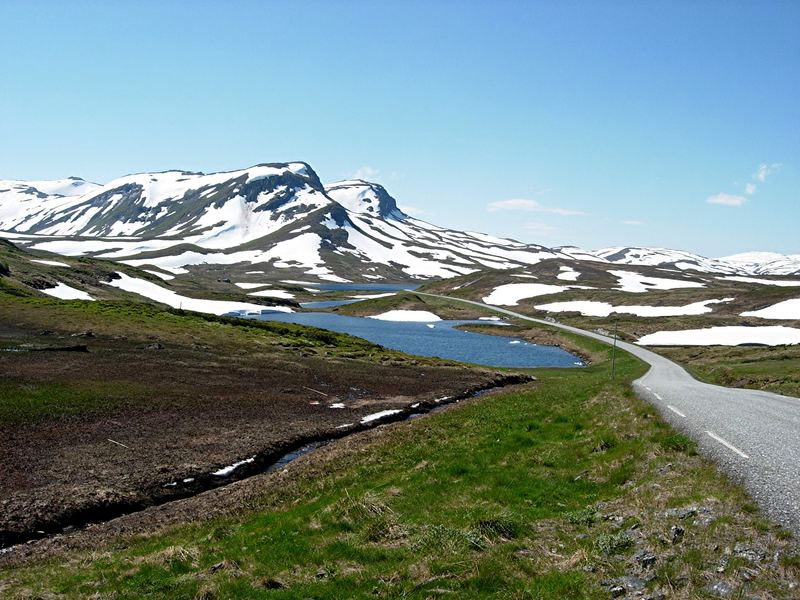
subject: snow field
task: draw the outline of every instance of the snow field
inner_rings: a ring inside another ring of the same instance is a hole
[[[617,289],[621,291],[635,293],[643,293],[652,290],[664,290],[686,288],[700,288],[705,287],[704,283],[683,280],[649,277],[642,274],[630,271],[614,270],[608,272],[618,278],[619,287]]]
[[[95,300],[87,292],[74,288],[59,282],[55,287],[39,290],[43,293],[60,299],[71,300],[75,299],[80,300],[86,300],[90,301]]]
[[[560,272],[556,277],[560,280],[571,281],[576,281],[580,276],[580,272],[579,272],[568,266],[560,266]]]
[[[782,319],[789,320],[800,319],[800,298],[786,300],[762,309],[758,310],[741,313],[741,316],[751,316],[764,319]]]
[[[538,296],[559,293],[569,289],[569,286],[560,286],[547,284],[529,283],[514,283],[512,284],[505,284],[497,287],[487,296],[483,297],[483,302],[494,305],[513,306],[517,305],[520,300]]]
[[[677,331],[660,331],[645,336],[638,340],[636,344],[653,346],[660,345],[709,346],[713,345],[734,346],[745,344],[781,345],[788,344],[800,344],[800,329],[781,326],[751,327],[738,326],[725,326]]]
[[[580,312],[583,316],[606,317],[613,313],[622,313],[645,317],[655,317],[697,315],[713,312],[709,305],[732,301],[734,298],[724,298],[701,301],[682,306],[614,306],[608,303],[595,301],[580,301],[558,302],[535,306],[536,309],[552,312]]]
[[[290,307],[278,306],[266,306],[241,302],[200,299],[192,298],[180,295],[175,292],[148,281],[131,277],[123,273],[118,272],[119,278],[105,284],[148,298],[174,308],[179,308],[192,311],[220,315],[234,312],[249,311],[260,311],[267,308],[271,310],[282,312],[293,312]]]

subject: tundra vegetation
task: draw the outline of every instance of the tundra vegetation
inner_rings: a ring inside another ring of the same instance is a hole
[[[748,597],[797,598],[800,562],[797,539],[765,518],[747,495],[631,392],[631,384],[647,367],[626,353],[617,354],[616,378],[611,380],[609,347],[579,336],[515,323],[514,333],[578,350],[591,361],[586,369],[513,370],[535,376],[536,380],[465,401],[420,418],[363,431],[331,443],[278,469],[90,527],[0,553],[0,593],[3,597],[326,598],[424,598],[446,596],[469,598]],[[14,278],[14,258],[0,298],[3,354],[2,420],[4,520],[14,525],[52,510],[55,500],[97,502],[97,481],[107,485],[100,500],[209,470],[287,436],[328,431],[343,420],[497,380],[498,372],[392,352],[344,335],[290,325],[250,322],[170,310],[120,297],[93,302],[44,299]],[[370,302],[377,309],[425,307],[444,316],[485,316],[454,305],[409,294]],[[354,404],[344,413],[328,408],[319,393]],[[85,345],[90,352],[64,351],[66,345]],[[86,258],[92,270],[104,267]],[[482,330],[507,330],[490,324]]]
[[[618,356],[616,381],[609,380],[609,350],[601,344],[568,335],[597,360],[582,370],[535,370],[537,382],[467,401],[426,417],[357,434],[296,460],[282,470],[241,481],[234,490],[221,489],[186,501],[177,523],[144,512],[124,527],[99,526],[17,557],[10,552],[0,573],[1,589],[8,597],[30,597],[50,593],[76,597],[273,597],[277,598],[406,597],[603,598],[641,592],[644,597],[713,597],[720,592],[783,598],[796,597],[800,558],[793,536],[764,518],[743,491],[697,454],[691,441],[676,433],[650,407],[633,396],[629,383],[644,372],[646,366],[628,355]]]

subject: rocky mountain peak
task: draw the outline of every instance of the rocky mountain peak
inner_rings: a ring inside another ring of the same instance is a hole
[[[409,217],[398,208],[396,201],[386,190],[382,185],[359,179],[354,179],[335,182],[327,185],[325,189],[327,195],[350,211],[387,219],[403,220]]]

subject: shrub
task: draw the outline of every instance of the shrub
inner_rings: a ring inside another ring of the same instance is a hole
[[[576,510],[565,513],[566,518],[571,524],[589,526],[596,522],[597,514],[595,510],[591,507],[588,507]]]
[[[594,546],[597,550],[607,555],[616,554],[631,547],[633,543],[631,539],[627,536],[625,532],[621,532],[614,534],[602,534],[596,538]]]

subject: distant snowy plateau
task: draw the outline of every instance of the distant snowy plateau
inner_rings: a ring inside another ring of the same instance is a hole
[[[394,198],[380,185],[361,180],[342,181],[323,185],[308,163],[296,162],[263,164],[242,170],[209,174],[175,171],[129,175],[101,185],[74,178],[52,181],[24,181],[0,180],[0,235],[22,246],[71,256],[82,255],[106,258],[135,266],[155,267],[166,273],[181,274],[204,265],[255,266],[282,275],[332,281],[450,278],[484,269],[511,269],[553,258],[596,261],[601,263],[656,266],[737,276],[800,274],[800,256],[755,252],[713,259],[682,251],[651,248],[608,248],[591,252],[574,247],[550,248],[477,233],[451,230],[416,219],[400,211]]]

